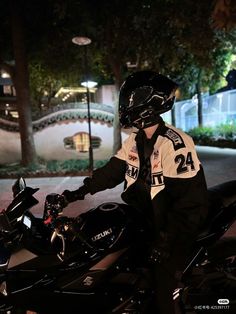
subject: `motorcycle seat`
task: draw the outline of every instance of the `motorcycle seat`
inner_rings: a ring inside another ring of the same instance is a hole
[[[213,218],[219,213],[222,208],[227,207],[235,202],[236,202],[236,180],[232,180],[234,181],[229,181],[209,188],[208,191],[208,198],[209,202],[208,213],[207,221],[211,220]]]
[[[229,206],[231,204],[236,201],[236,180],[232,180],[209,188],[210,195],[211,193],[213,197],[215,197],[219,202],[220,200],[221,205],[225,207]]]
[[[234,181],[229,181],[212,187],[208,189],[209,205],[209,209],[207,218],[202,230],[201,231],[198,235],[197,240],[197,242],[200,242],[205,239],[210,235],[211,231],[212,224],[215,220],[222,210],[224,208],[226,208],[234,203],[235,205],[236,203],[236,180],[232,180]]]

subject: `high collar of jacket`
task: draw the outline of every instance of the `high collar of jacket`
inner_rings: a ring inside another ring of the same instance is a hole
[[[151,138],[149,141],[155,143],[158,136],[159,135],[163,135],[165,131],[166,128],[165,123],[161,117],[160,118],[157,129],[156,129]],[[138,143],[143,143],[143,141],[148,140],[146,136],[145,131],[143,129],[139,129],[141,130],[138,130],[136,135],[135,140]]]
[[[157,139],[158,135],[160,135],[164,133],[165,128],[165,124],[162,118],[160,116],[160,121],[158,126],[157,128],[150,139],[147,139],[145,132],[143,129],[138,130],[135,140],[137,144],[138,152],[141,159],[144,157],[144,159],[145,159],[151,155],[153,151],[153,148]]]

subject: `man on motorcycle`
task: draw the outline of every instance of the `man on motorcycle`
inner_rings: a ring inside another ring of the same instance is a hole
[[[124,181],[125,185],[122,195],[123,200],[134,207],[146,217],[148,223],[152,230],[152,240],[149,259],[155,267],[157,292],[157,306],[160,314],[175,314],[175,308],[172,293],[176,287],[179,271],[183,270],[192,244],[207,215],[207,189],[203,170],[197,155],[193,141],[188,135],[163,121],[159,115],[172,109],[174,103],[177,84],[167,77],[152,71],[140,71],[130,75],[124,82],[120,89],[119,104],[120,124],[126,128],[134,127],[135,129],[124,142],[120,150],[109,161],[105,166],[95,170],[92,176],[84,179],[84,185],[75,191],[64,190],[63,194],[69,203],[83,198],[88,193],[93,194],[108,188],[112,188]]]

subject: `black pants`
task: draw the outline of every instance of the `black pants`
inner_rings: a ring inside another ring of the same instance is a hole
[[[186,265],[186,261],[189,256],[195,237],[194,235],[186,234],[180,230],[174,246],[172,250],[170,258],[162,264],[155,264],[154,266],[156,290],[157,314],[177,314],[181,313],[174,310],[175,306],[173,300],[173,291],[177,288],[178,280],[176,277],[176,272],[181,273],[184,269]],[[161,227],[164,223],[163,215],[157,210],[153,209],[154,202],[157,208],[159,207],[168,209],[169,203],[165,200],[169,198],[165,195],[165,191],[159,193],[157,198],[152,201],[151,202],[150,193],[145,185],[138,179],[134,184],[130,186],[128,190],[122,194],[122,199],[127,203],[137,210],[137,214],[143,215],[143,222],[146,221],[146,225],[150,232],[150,239],[154,242],[158,239]]]
[[[187,265],[187,260],[189,256],[194,240],[195,239],[188,235],[182,235],[176,244],[169,259],[159,264],[158,263],[154,265],[155,278],[156,292],[156,305],[158,314],[178,314],[182,313],[179,304],[179,298],[174,302],[173,298],[173,294],[174,290],[182,285],[181,280],[181,274]]]

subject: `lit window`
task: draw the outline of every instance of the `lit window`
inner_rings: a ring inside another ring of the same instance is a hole
[[[85,132],[79,132],[73,135],[74,136],[64,138],[64,147],[67,149],[73,149],[80,152],[88,152],[89,150],[89,134]],[[95,149],[100,147],[101,143],[101,138],[100,138],[96,136],[92,136],[92,148]]]
[[[75,145],[75,149],[80,152],[88,152],[89,150],[89,134],[84,132],[79,132],[81,133],[78,133],[73,136],[73,140]]]

